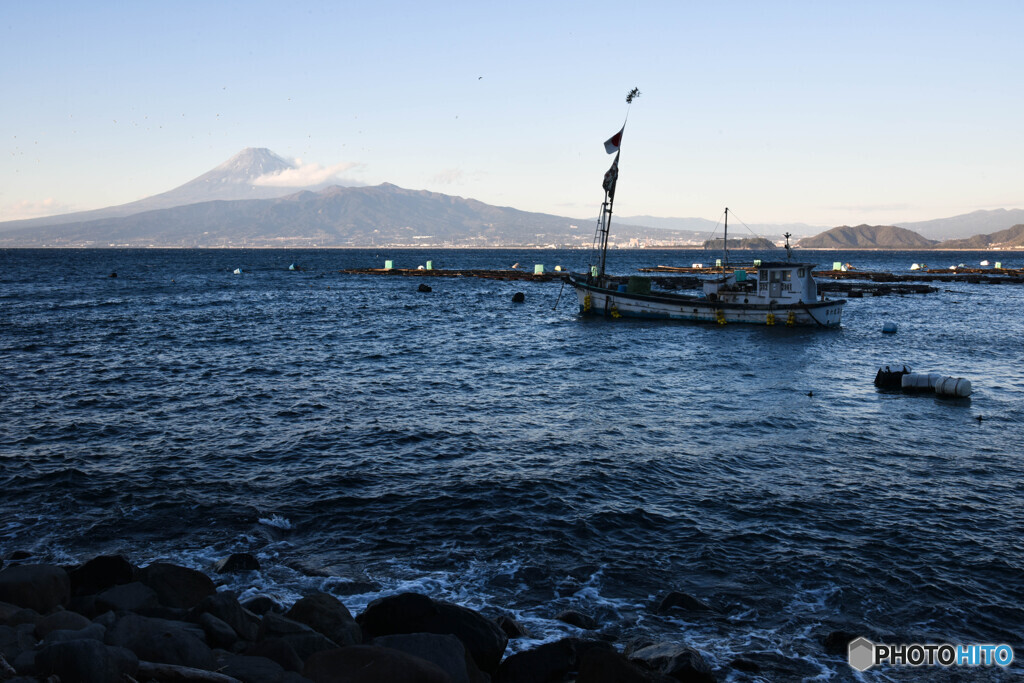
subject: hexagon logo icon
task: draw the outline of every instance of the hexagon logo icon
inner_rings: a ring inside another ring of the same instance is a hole
[[[874,665],[874,643],[863,637],[859,637],[848,644],[848,660],[851,667],[862,672],[870,668]]]

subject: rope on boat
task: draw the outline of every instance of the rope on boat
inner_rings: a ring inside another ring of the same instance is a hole
[[[556,297],[556,302],[552,309],[553,311],[557,309],[558,303],[559,305],[561,295],[564,289],[565,282],[564,278],[562,281],[562,285],[559,292],[557,299]]]
[[[810,317],[817,323],[819,327],[826,327],[826,325],[822,324],[813,314],[808,307],[806,303],[801,302],[801,304]]]

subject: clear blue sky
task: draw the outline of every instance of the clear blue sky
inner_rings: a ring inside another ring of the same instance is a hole
[[[171,189],[213,168],[245,147],[265,147],[317,169],[338,166],[343,177],[474,198],[488,203],[583,218],[597,216],[603,175],[611,161],[601,143],[620,128],[626,113],[625,94],[636,85],[644,94],[631,108],[623,146],[616,214],[716,217],[726,205],[747,223],[800,221],[815,225],[891,224],[1024,204],[1024,2],[730,2],[388,2],[67,2],[0,0],[0,221],[119,204]]]

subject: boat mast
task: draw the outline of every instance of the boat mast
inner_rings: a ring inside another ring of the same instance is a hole
[[[607,251],[614,194],[606,191],[605,200],[602,205],[602,211],[603,215],[602,222],[602,235],[601,252],[599,270],[599,277],[603,278],[605,274],[606,253]]]
[[[729,210],[727,206],[725,209],[724,232],[724,239],[723,243],[724,251],[724,267],[729,267],[728,240],[728,214]]]

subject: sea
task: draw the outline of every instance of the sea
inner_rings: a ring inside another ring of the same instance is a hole
[[[314,589],[332,592],[355,614],[378,597],[411,590],[521,622],[531,637],[510,641],[509,654],[567,636],[681,643],[701,651],[721,681],[1014,680],[1024,666],[1024,285],[939,282],[935,293],[850,298],[839,330],[582,318],[575,295],[560,283],[342,273],[347,268],[398,268],[505,269],[587,270],[590,251],[546,249],[182,250],[178,249],[0,249],[0,558],[26,550],[34,561],[72,564],[100,554],[122,553],[139,565],[162,559],[205,570],[234,551],[253,553],[260,571],[217,577],[244,599],[265,594],[285,605]],[[1007,644],[1018,654],[1010,667],[874,667],[861,675],[821,644],[832,630],[893,644]],[[907,274],[912,264],[1024,267],[1024,252],[797,252],[798,259]],[[956,399],[876,389],[872,380],[885,365],[970,379],[973,395]],[[635,249],[609,251],[608,270],[627,276],[644,267],[710,262],[704,251]],[[658,602],[673,590],[707,603],[708,611],[658,613]],[[601,628],[586,632],[554,618],[568,608],[593,616]],[[734,668],[737,658],[758,665],[759,674]]]

